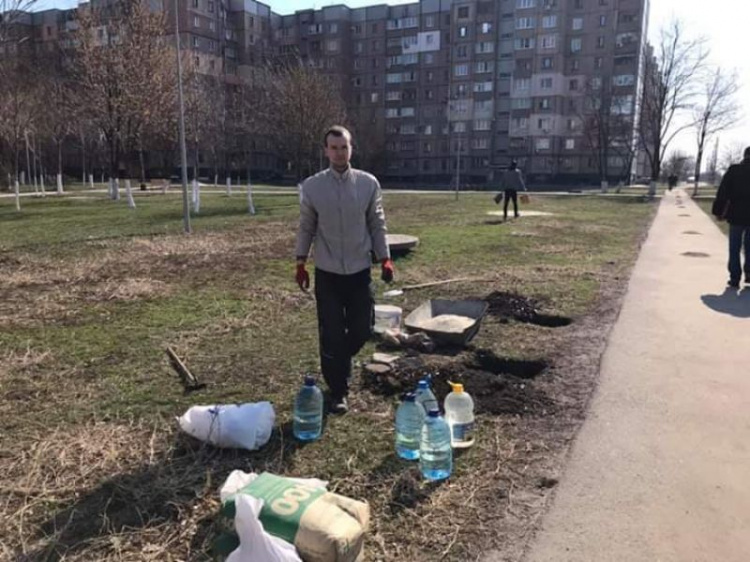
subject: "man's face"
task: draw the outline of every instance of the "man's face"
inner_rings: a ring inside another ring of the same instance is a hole
[[[351,154],[351,146],[349,138],[345,135],[339,137],[328,134],[325,150],[326,155],[333,167],[344,168],[349,165]]]

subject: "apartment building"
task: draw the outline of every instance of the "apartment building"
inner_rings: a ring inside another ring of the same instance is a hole
[[[182,46],[191,50],[199,71],[221,77],[229,86],[251,76],[255,67],[276,56],[300,56],[309,64],[340,81],[362,161],[388,183],[454,183],[482,185],[493,180],[494,173],[515,158],[532,182],[570,184],[599,181],[601,163],[591,142],[589,115],[597,111],[613,116],[624,131],[612,140],[607,163],[610,181],[625,177],[634,169],[635,128],[639,117],[638,103],[648,17],[648,0],[425,0],[395,7],[382,4],[353,9],[342,4],[280,16],[267,5],[253,0],[178,0]],[[67,22],[66,12],[55,10],[32,15],[43,37],[47,21]],[[170,26],[166,33],[174,33],[174,2],[165,2]],[[273,166],[272,147],[266,145],[267,166]],[[606,112],[600,109],[606,96]]]

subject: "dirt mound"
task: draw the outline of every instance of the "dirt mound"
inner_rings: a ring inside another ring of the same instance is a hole
[[[566,326],[572,323],[572,319],[567,317],[547,314],[540,312],[540,304],[537,300],[517,294],[505,292],[496,291],[483,298],[489,305],[488,312],[496,317],[507,319],[514,319],[518,321],[548,327],[559,327]]]

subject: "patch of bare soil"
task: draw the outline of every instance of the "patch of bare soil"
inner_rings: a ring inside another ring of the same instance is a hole
[[[488,312],[503,319],[514,319],[518,321],[542,326],[553,327],[560,327],[570,325],[573,319],[567,317],[542,313],[541,310],[542,304],[537,300],[517,294],[506,292],[493,292],[485,298],[489,305]]]

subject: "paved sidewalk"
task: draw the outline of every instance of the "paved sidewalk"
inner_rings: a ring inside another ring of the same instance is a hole
[[[726,237],[680,188],[665,196],[634,270],[621,312],[611,334],[602,364],[600,382],[586,420],[573,447],[557,492],[525,559],[529,562],[683,562],[747,562],[750,558],[750,285],[740,293],[725,290],[727,249]]]

